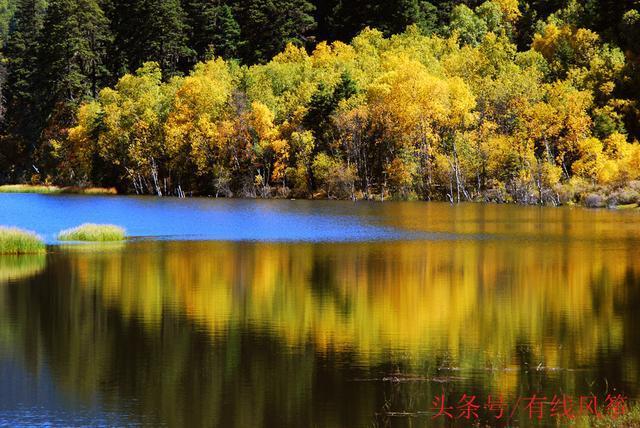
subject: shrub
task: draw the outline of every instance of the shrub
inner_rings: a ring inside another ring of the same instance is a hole
[[[32,232],[23,230],[16,228],[0,227],[0,254],[26,254],[41,253],[45,251],[45,245],[41,238],[36,234]]]
[[[319,153],[313,162],[312,167],[312,172],[314,177],[317,181],[324,189],[328,198],[334,197],[343,198],[353,196],[354,184],[356,174],[352,166],[348,166],[342,162],[324,153]]]
[[[58,240],[63,241],[77,241],[96,242],[121,241],[125,239],[126,235],[126,231],[122,228],[118,226],[112,225],[84,224],[80,226],[60,232],[58,236]]]
[[[595,193],[590,193],[585,196],[584,201],[584,205],[588,208],[603,208],[606,206],[605,199],[602,195]]]
[[[609,198],[609,204],[614,206],[617,205],[629,205],[638,203],[640,200],[640,194],[635,190],[628,188],[623,188],[612,193]]]

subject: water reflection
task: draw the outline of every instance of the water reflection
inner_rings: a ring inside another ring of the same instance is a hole
[[[33,276],[37,274],[43,270],[46,262],[46,256],[42,254],[34,255],[0,255],[0,286],[11,281],[15,281]]]
[[[134,422],[180,426],[357,426],[400,422],[386,418],[384,412],[428,410],[434,395],[444,390],[449,392],[502,393],[511,398],[533,390],[554,394],[601,394],[609,385],[638,398],[640,350],[636,309],[640,303],[640,247],[635,239],[483,239],[425,242],[334,243],[136,242],[113,249],[59,248],[49,255],[45,271],[0,290],[3,349],[10,349],[36,377],[45,364],[61,393],[78,407],[97,400],[106,410],[123,412]],[[421,382],[384,382],[390,373],[421,376]]]

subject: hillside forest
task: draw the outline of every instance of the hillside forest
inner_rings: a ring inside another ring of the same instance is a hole
[[[482,201],[556,205],[578,202],[593,206],[636,204],[640,197],[640,0],[492,0],[488,1],[350,0],[0,0],[0,184],[19,183],[114,187],[121,193],[192,196]]]

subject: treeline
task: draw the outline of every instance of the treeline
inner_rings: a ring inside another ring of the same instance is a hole
[[[484,2],[352,1],[256,0],[250,1],[156,0],[20,0],[5,29],[2,138],[0,154],[0,181],[52,182],[68,185],[115,185],[123,191],[142,193],[259,196],[391,197],[462,200],[483,198],[500,201],[560,203],[579,198],[603,185],[619,200],[635,199],[637,189],[619,190],[640,177],[640,152],[636,141],[640,133],[640,4],[597,0],[578,2],[496,0]],[[0,18],[12,13],[10,7],[0,6]]]

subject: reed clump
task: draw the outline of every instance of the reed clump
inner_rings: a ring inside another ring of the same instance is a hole
[[[58,236],[58,240],[63,241],[74,241],[97,242],[105,242],[122,241],[126,239],[126,231],[121,227],[115,225],[103,224],[104,225],[87,223],[77,227],[60,232]]]
[[[45,252],[46,248],[43,240],[35,233],[17,228],[0,226],[0,254],[9,254],[13,255],[24,254],[35,254]]]

